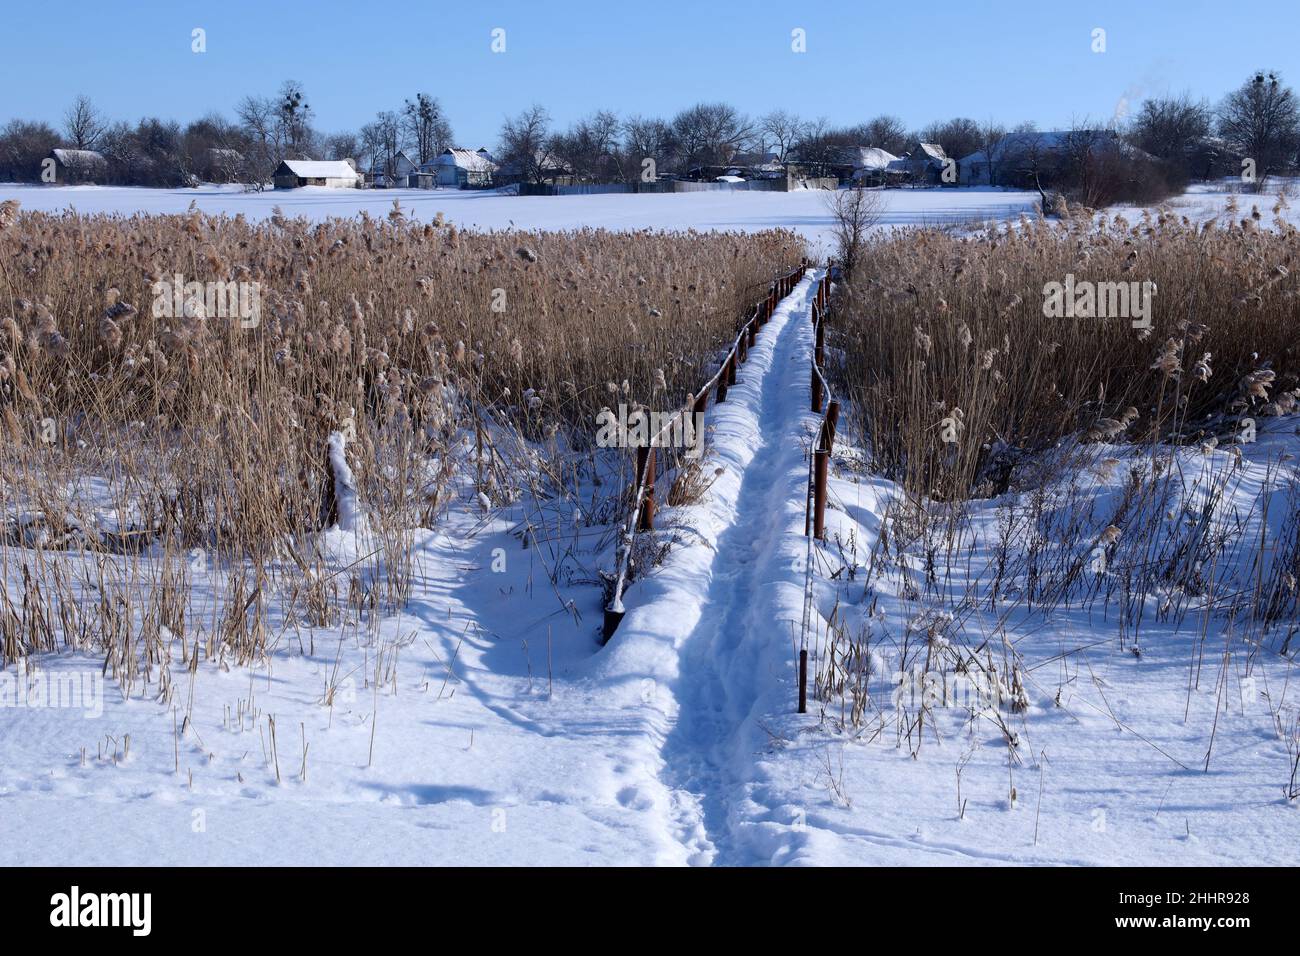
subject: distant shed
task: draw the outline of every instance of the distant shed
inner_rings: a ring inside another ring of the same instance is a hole
[[[320,186],[336,188],[355,188],[358,184],[358,175],[356,170],[349,162],[341,160],[329,161],[307,160],[283,160],[273,174],[275,189],[287,189],[308,186]]]
[[[54,182],[61,184],[89,183],[102,182],[108,169],[107,161],[101,153],[91,150],[54,148],[46,160],[53,160]]]

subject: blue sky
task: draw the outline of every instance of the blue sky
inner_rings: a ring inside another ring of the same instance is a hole
[[[16,117],[59,121],[70,99],[84,91],[113,119],[155,115],[187,121],[214,109],[228,114],[245,93],[271,93],[288,77],[303,83],[322,132],[353,129],[420,90],[439,96],[462,146],[493,145],[503,116],[540,101],[561,125],[601,107],[626,113],[669,114],[698,100],[725,99],[752,114],[780,107],[841,124],[893,112],[912,127],[958,115],[1055,127],[1083,117],[1110,118],[1121,100],[1185,90],[1215,101],[1260,66],[1280,69],[1292,85],[1300,86],[1300,3],[1282,0],[1261,16],[1241,5],[1189,0],[1134,0],[1083,3],[1017,0],[706,3],[671,0],[534,2],[264,3],[181,0],[69,1],[56,5],[0,0],[5,55],[0,56],[0,122]],[[191,30],[206,29],[207,53],[191,53]],[[791,52],[791,30],[806,30],[807,53]],[[492,29],[505,29],[506,52],[491,52]],[[1106,30],[1106,52],[1092,52],[1092,30]]]

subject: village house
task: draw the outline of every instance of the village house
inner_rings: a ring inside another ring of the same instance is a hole
[[[396,153],[389,162],[375,161],[365,178],[367,184],[375,188],[399,188],[411,185],[410,177],[420,172],[420,167],[404,149]]]
[[[1022,187],[1031,186],[1034,172],[1050,173],[1071,152],[1080,153],[1086,150],[1098,155],[1108,155],[1157,163],[1153,156],[1126,142],[1113,130],[1088,130],[1025,131],[1011,133],[1002,137],[989,148],[976,151],[958,161],[958,180],[961,185],[980,186],[992,185]]]
[[[94,183],[103,181],[108,171],[108,162],[101,153],[89,150],[54,148],[46,159],[48,165],[51,161],[54,177],[53,182],[60,184]]]
[[[422,166],[420,171],[436,174],[438,185],[456,188],[475,188],[491,186],[498,168],[487,149],[481,147],[476,151],[457,148],[448,148],[433,161]]]
[[[281,189],[297,188],[307,186],[320,186],[336,188],[355,188],[358,184],[359,176],[353,164],[346,160],[325,161],[313,160],[293,160],[287,159],[282,161],[273,174],[274,188]]]
[[[915,142],[904,156],[889,163],[886,168],[887,172],[911,183],[922,185],[939,185],[942,181],[943,170],[949,162],[949,158],[941,146],[937,144]]]
[[[891,172],[891,164],[898,163],[899,157],[879,147],[856,147],[849,150],[847,158],[852,164],[851,178],[854,184],[864,186],[883,185],[899,176],[897,172]]]

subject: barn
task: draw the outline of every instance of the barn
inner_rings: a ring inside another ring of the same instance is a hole
[[[46,159],[48,164],[51,160],[54,173],[54,182],[61,184],[93,183],[104,179],[108,166],[106,159],[101,153],[89,150],[54,148]]]
[[[274,187],[278,189],[297,188],[307,186],[322,186],[336,188],[355,188],[358,184],[358,175],[354,167],[348,162],[343,160],[327,161],[286,159],[282,161],[273,174]]]

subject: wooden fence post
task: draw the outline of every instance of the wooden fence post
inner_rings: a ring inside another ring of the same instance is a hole
[[[733,386],[737,384],[738,379],[736,353],[734,348],[730,355],[727,366],[726,378],[728,386]]]
[[[822,382],[815,356],[811,364],[811,411],[820,413],[823,399]]]
[[[802,714],[806,714],[807,662],[808,655],[806,649],[801,649],[799,655],[799,686],[798,713]]]
[[[654,448],[649,446],[640,446],[637,451],[637,480],[639,484],[644,476],[645,486],[645,493],[642,503],[638,531],[652,531],[654,527],[655,501],[655,455]]]
[[[820,540],[824,540],[825,534],[825,515],[827,488],[827,479],[829,452],[824,449],[818,448],[814,453],[814,500],[813,523],[813,536]]]
[[[823,367],[825,363],[824,352],[825,323],[820,321],[816,324],[815,337],[815,356],[818,367]]]

